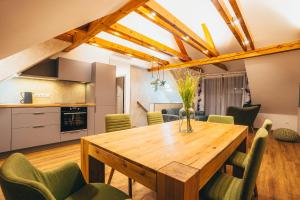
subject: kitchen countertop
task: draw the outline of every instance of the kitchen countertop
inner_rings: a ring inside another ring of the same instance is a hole
[[[92,107],[96,105],[92,103],[54,103],[52,104],[0,104],[0,108],[30,108],[47,107]]]

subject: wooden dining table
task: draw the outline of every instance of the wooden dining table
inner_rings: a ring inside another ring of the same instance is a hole
[[[179,121],[175,121],[166,123],[135,128],[126,130],[99,134],[81,138],[81,165],[84,176],[87,182],[105,182],[105,165],[109,166],[156,192],[157,199],[162,200],[170,199],[175,200],[194,200],[199,199],[199,192],[215,173],[219,170],[234,151],[237,150],[245,152],[247,148],[247,137],[248,129],[246,126],[196,121],[192,121],[193,133],[185,133],[179,132]]]

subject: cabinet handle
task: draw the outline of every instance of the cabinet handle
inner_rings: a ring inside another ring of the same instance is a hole
[[[46,113],[38,112],[36,113],[32,113],[35,115],[39,115],[44,114]]]
[[[33,128],[43,128],[45,126],[41,125],[39,126],[33,126]]]

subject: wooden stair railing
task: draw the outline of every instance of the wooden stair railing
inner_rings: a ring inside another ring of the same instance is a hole
[[[137,101],[137,103],[145,112],[149,112],[149,111],[141,102]]]

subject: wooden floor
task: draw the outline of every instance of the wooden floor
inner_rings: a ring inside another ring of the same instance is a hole
[[[300,150],[300,143],[296,144],[279,142],[270,137],[269,137],[267,149],[262,164],[257,182],[259,193],[259,200],[267,200],[271,199],[286,200],[300,200],[300,192],[299,188],[300,184],[300,158],[299,154]],[[73,142],[62,145],[58,145],[31,150],[23,151],[31,162],[37,167],[43,170],[49,170],[61,165],[62,163],[70,161],[80,162],[80,147],[79,142]],[[146,200],[155,199],[155,193],[139,184],[135,182],[133,185],[133,199],[141,199]],[[115,173],[111,184],[127,193],[127,178],[119,173]],[[3,159],[8,155],[3,155],[0,159],[0,165],[3,161]],[[0,200],[4,199],[4,198],[0,190]],[[249,139],[252,140],[254,134],[250,134]],[[106,174],[108,177],[109,170],[107,167]]]

